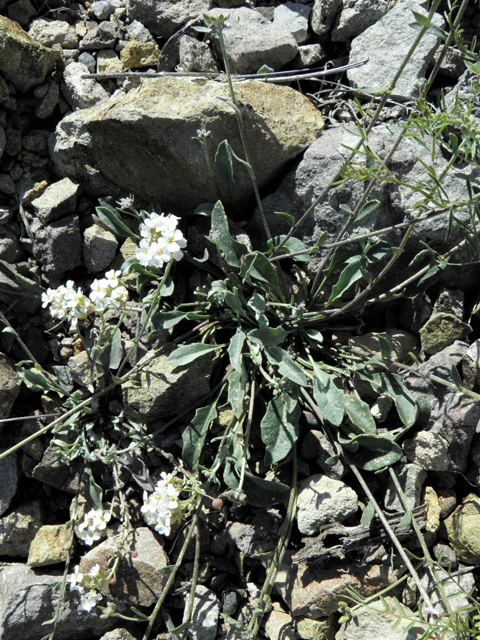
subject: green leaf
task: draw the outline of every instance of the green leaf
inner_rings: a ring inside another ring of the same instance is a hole
[[[361,525],[365,527],[369,526],[375,514],[375,510],[372,503],[369,501],[367,505],[362,514],[361,521]]]
[[[183,445],[182,452],[182,458],[184,462],[191,471],[195,470],[198,464],[199,460],[205,441],[208,430],[213,420],[217,419],[217,411],[216,407],[217,399],[211,405],[197,409],[194,417],[183,433],[182,438]]]
[[[163,575],[170,575],[170,574],[178,569],[180,565],[168,565],[157,570],[156,568],[157,573]]]
[[[202,203],[197,207],[193,213],[193,215],[197,215],[201,216],[210,217],[212,213],[213,209],[215,205],[212,203]]]
[[[245,279],[248,277],[255,279],[265,284],[273,285],[278,290],[278,277],[274,268],[263,253],[257,252],[253,252],[242,257],[240,276]]]
[[[269,507],[284,502],[288,497],[290,493],[290,488],[282,483],[263,479],[253,475],[247,467],[245,474],[243,488],[246,495],[247,501],[250,505],[261,507]]]
[[[277,365],[279,374],[286,377],[290,380],[301,386],[307,386],[307,378],[302,368],[295,362],[293,360],[287,352],[279,347],[275,346],[265,346],[265,352],[270,363],[270,364]]]
[[[366,258],[362,255],[356,255],[348,259],[348,264],[341,273],[337,282],[333,288],[331,295],[326,305],[329,305],[336,299],[345,293],[352,285],[363,277],[362,270],[366,268]]]
[[[299,239],[294,237],[290,237],[280,250],[280,254],[288,254],[300,251],[307,251],[307,246]],[[265,250],[271,252],[285,239],[286,235],[280,235],[268,240],[265,246]],[[311,258],[308,252],[300,255],[294,256],[293,260],[300,262],[310,262]]]
[[[329,422],[335,426],[339,427],[343,420],[345,410],[343,400],[343,393],[334,383],[330,375],[314,364],[314,373],[313,392],[315,401],[322,416]]]
[[[274,214],[279,216],[283,219],[286,220],[291,228],[295,225],[296,221],[295,217],[293,215],[283,212],[279,212],[275,211]]]
[[[364,205],[359,212],[356,218],[355,217],[355,222],[357,222],[374,212],[380,204],[380,200],[371,200]]]
[[[237,331],[231,339],[228,347],[228,351],[231,365],[235,370],[240,371],[242,367],[242,353],[244,342],[246,337],[243,331],[239,328],[237,328]]]
[[[377,471],[389,466],[399,461],[403,457],[403,452],[400,446],[394,442],[380,435],[359,435],[355,437],[355,442],[363,447],[355,453],[355,456],[351,458],[355,465],[367,471]]]
[[[217,201],[212,211],[211,218],[212,223],[210,236],[215,239],[213,241],[223,256],[225,261],[229,266],[238,268],[240,267],[240,263],[230,232],[226,215],[221,201]]]
[[[228,345],[225,344],[219,345],[209,345],[201,343],[194,343],[196,344],[184,345],[178,348],[173,352],[172,352],[168,358],[169,363],[175,366],[183,366],[192,362],[198,358],[215,351]]]
[[[376,434],[376,424],[370,410],[369,405],[354,395],[349,395],[345,394],[343,397],[343,401],[344,407],[354,427],[361,430],[363,433],[370,434]]]
[[[269,74],[274,73],[274,69],[265,64],[263,64],[259,69],[257,72],[257,75]]]
[[[417,12],[412,10],[412,12],[415,18],[416,22],[425,27],[429,27],[430,21],[426,15]]]
[[[463,388],[463,382],[461,378],[455,365],[453,363],[450,370],[453,382],[457,388],[460,392]]]
[[[31,280],[22,276],[20,273],[15,272],[15,279],[24,290],[34,295],[40,295],[44,292],[43,288],[39,286]]]
[[[298,404],[295,402],[293,411],[290,411],[291,405],[291,401],[287,394],[280,394],[268,403],[266,412],[260,424],[262,440],[266,447],[265,463],[270,466],[284,459],[290,452],[293,446],[298,441],[299,425],[299,419],[301,415],[301,410]]]
[[[138,236],[127,227],[121,220],[118,211],[104,200],[99,200],[100,206],[96,207],[96,213],[101,222],[110,229],[113,233],[122,237],[127,237],[132,238],[138,241]]]
[[[255,344],[259,344],[265,346],[276,346],[283,343],[285,339],[291,332],[286,330],[279,326],[280,327],[272,328],[268,327],[251,330],[247,335],[249,340]]]
[[[179,635],[186,631],[190,628],[192,622],[187,620],[187,621],[172,629],[169,629],[169,634],[174,637],[175,635]]]
[[[391,351],[391,346],[389,341],[383,336],[379,334],[378,337],[379,344],[381,352],[381,355],[382,359],[388,359],[390,355]]]
[[[319,343],[323,343],[323,335],[319,330],[313,329],[303,329],[303,333],[309,338],[314,341]]]
[[[248,302],[247,305],[258,314],[264,313],[266,309],[266,305],[265,298],[257,293],[254,292]]]
[[[177,310],[166,312],[159,312],[153,315],[151,321],[152,328],[156,331],[160,331],[163,329],[167,329],[172,327],[188,317],[188,312],[185,312]]]
[[[374,373],[369,379],[371,386],[378,394],[389,396],[395,403],[400,418],[403,424],[407,427],[413,426],[415,424],[419,410],[416,400],[412,393],[406,388],[401,377],[397,374],[386,372]]]
[[[192,28],[196,31],[202,33],[206,33],[208,34],[212,32],[212,29],[208,27],[202,26],[193,26]]]
[[[407,527],[411,524],[412,520],[412,512],[409,508],[407,510],[402,518],[395,528],[402,528]]]
[[[245,367],[242,366],[241,370],[235,370],[228,376],[228,400],[234,413],[235,417],[239,419],[243,413],[246,388],[248,378]]]
[[[92,472],[90,467],[86,466],[84,470],[84,475],[87,479],[87,492],[95,508],[103,510],[103,491],[101,487],[96,483]]]
[[[233,171],[233,164],[230,146],[227,140],[223,140],[218,146],[215,158],[215,168],[219,178],[229,189],[233,193],[235,186]]]
[[[65,394],[60,388],[56,387],[50,383],[43,373],[35,369],[26,369],[17,365],[17,372],[26,386],[33,391],[41,391],[46,392],[51,391],[57,393],[58,397],[63,397]]]

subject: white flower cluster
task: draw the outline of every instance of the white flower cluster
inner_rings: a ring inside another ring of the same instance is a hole
[[[153,212],[144,220],[140,226],[140,233],[142,238],[136,251],[135,256],[142,266],[148,266],[161,268],[173,259],[177,261],[183,257],[183,253],[181,249],[186,247],[186,242],[181,231],[177,227],[179,218],[171,214],[166,215]]]
[[[75,566],[74,573],[69,576],[70,590],[75,589],[79,591],[81,598],[81,603],[82,609],[88,612],[95,607],[98,602],[102,600],[102,596],[99,592],[103,582],[104,577],[99,565],[97,563],[90,571],[88,574],[84,574],[80,573],[79,566]]]
[[[91,545],[96,541],[106,534],[106,530],[107,524],[111,518],[111,513],[108,511],[104,511],[101,509],[93,509],[84,516],[84,520],[78,527],[80,538],[84,544]]]
[[[124,306],[128,299],[128,291],[119,278],[121,271],[110,270],[105,274],[105,278],[99,280],[95,280],[91,285],[90,299],[95,306],[96,311],[100,312],[104,311],[108,308],[112,309],[118,312]]]
[[[154,491],[150,494],[144,491],[144,503],[141,509],[147,524],[155,529],[159,534],[167,536],[170,534],[172,511],[178,507],[178,492],[173,483],[173,475],[162,472],[162,479],[158,481]]]
[[[41,294],[44,309],[48,306],[52,317],[61,320],[67,319],[72,324],[70,328],[74,329],[78,321],[85,318],[94,311],[103,312],[108,308],[118,313],[128,300],[128,291],[119,278],[121,271],[109,270],[103,279],[92,281],[90,297],[85,296],[79,287],[76,291],[74,281],[68,280],[65,286],[61,285],[56,289],[48,288],[46,292]]]

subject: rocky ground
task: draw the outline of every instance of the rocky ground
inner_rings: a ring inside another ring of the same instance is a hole
[[[214,150],[225,137],[240,154],[237,125],[224,82],[193,81],[179,72],[220,72],[222,67],[218,40],[194,29],[205,24],[202,13],[230,12],[226,41],[233,74],[255,74],[263,64],[276,71],[361,65],[314,80],[286,83],[236,82],[237,99],[245,106],[246,129],[268,220],[274,234],[286,232],[276,210],[298,217],[313,204],[338,171],[355,137],[341,125],[352,125],[355,112],[351,88],[375,90],[388,84],[416,34],[408,28],[412,10],[426,12],[414,1],[323,0],[291,2],[226,0],[101,0],[85,4],[67,1],[0,0],[0,311],[16,331],[0,333],[0,417],[13,419],[1,425],[0,445],[4,451],[48,424],[48,418],[25,418],[56,411],[58,404],[51,394],[42,396],[24,385],[13,364],[32,356],[70,392],[88,385],[92,376],[86,351],[41,308],[40,291],[72,280],[87,289],[92,280],[132,257],[135,245],[106,229],[94,211],[100,197],[123,198],[133,193],[139,203],[151,204],[182,217],[189,248],[201,257],[208,225],[191,215],[197,206],[215,199],[215,185],[208,179],[202,152],[190,141],[204,123],[211,132],[208,142]],[[300,493],[293,541],[278,575],[262,632],[269,638],[317,640],[414,637],[382,612],[358,615],[356,624],[338,624],[337,607],[347,585],[370,596],[398,579],[406,570],[386,543],[369,562],[330,560],[319,568],[314,552],[301,554],[303,537],[315,537],[331,522],[355,526],[368,500],[344,464],[326,465],[332,451],[311,415],[305,412],[299,450]],[[52,617],[56,600],[54,587],[63,573],[71,505],[78,487],[81,462],[55,464],[57,447],[48,433],[0,462],[0,635],[3,640],[39,640],[50,630],[41,624]],[[458,392],[408,373],[405,383],[433,409],[428,423],[402,443],[405,456],[395,469],[409,506],[430,505],[424,537],[442,568],[459,572],[460,594],[453,602],[460,608],[475,585],[480,557],[479,437],[480,404]],[[400,363],[416,352],[422,372],[449,380],[454,364],[468,389],[480,391],[480,322],[478,304],[479,261],[462,268],[448,268],[429,295],[376,309],[362,318],[361,338],[346,330],[351,345],[379,350],[378,334],[385,336]],[[226,505],[204,522],[192,639],[235,638],[235,632],[219,613],[249,621],[266,571],[261,560],[251,557],[275,548],[284,507],[266,510]],[[110,414],[152,427],[181,412],[211,389],[212,359],[202,359],[180,374],[162,357],[108,399]],[[142,486],[134,461],[125,458],[123,481],[135,531],[134,552],[121,559],[122,584],[105,586],[105,594],[127,613],[131,604],[149,611],[164,587],[165,575],[156,571],[175,560],[175,535],[166,541],[146,526],[141,516]],[[385,157],[442,47],[436,34],[428,34],[409,63],[369,141],[373,149]],[[56,628],[55,638],[121,640],[141,637],[142,627],[113,618],[100,619],[98,609],[84,612],[74,591],[68,591]],[[348,215],[339,205],[355,206],[363,191],[362,183],[351,182],[331,190],[300,229],[299,237],[311,248],[325,230],[334,238]],[[222,194],[232,221],[232,232],[259,247],[263,230],[247,174],[238,173],[235,194]],[[408,220],[415,195],[403,185],[388,185],[373,192],[381,206],[355,230],[367,232]],[[455,52],[446,55],[431,100],[444,88],[447,106],[456,98],[475,100],[471,74]],[[406,137],[395,152],[392,165],[403,182],[427,179],[431,153]],[[119,547],[113,523],[108,538],[90,549],[78,544],[71,561],[85,573],[98,563],[106,572]],[[445,252],[462,238],[457,226],[445,242],[446,223],[434,219],[415,227],[409,257],[426,243]],[[370,474],[368,484],[388,514],[403,510],[391,477]],[[191,553],[165,609],[176,625],[180,624],[194,557]],[[452,200],[467,198],[465,178],[478,183],[477,167],[459,166],[442,185]],[[182,421],[165,430],[155,441],[156,450],[179,456]],[[152,81],[133,77],[91,78],[87,75],[133,72],[178,72]],[[464,16],[465,40],[478,31],[480,13],[472,2]],[[396,593],[407,607],[416,607],[415,585],[408,582]],[[154,476],[164,469],[164,460],[153,449],[143,461]],[[185,268],[183,275],[189,292],[201,284],[200,275]],[[125,345],[136,332],[134,313],[122,327]],[[439,149],[433,164],[439,172],[448,164]],[[386,421],[390,407],[377,405],[377,422]],[[109,481],[100,465],[95,471],[97,482]],[[447,579],[446,590],[458,591],[454,578]],[[446,26],[441,13],[436,14],[434,25]],[[115,438],[114,423],[106,421],[105,428]],[[163,618],[156,633],[166,638]],[[424,575],[425,588],[436,594]]]

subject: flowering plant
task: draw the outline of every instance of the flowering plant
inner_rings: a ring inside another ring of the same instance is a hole
[[[89,612],[101,601],[103,597],[99,591],[103,585],[104,580],[104,576],[97,563],[88,574],[81,574],[78,564],[74,569],[74,572],[69,577],[70,590],[76,590],[80,593],[81,601],[81,606],[83,610]]]
[[[147,524],[155,529],[159,534],[167,536],[170,534],[172,515],[174,511],[178,506],[178,497],[179,493],[174,483],[174,477],[170,474],[163,472],[161,474],[162,478],[158,481],[154,490],[151,494],[144,492],[144,503],[141,509]]]
[[[183,257],[183,253],[181,249],[186,247],[186,242],[181,231],[177,228],[179,218],[171,214],[167,215],[152,212],[143,221],[140,226],[140,231],[141,239],[135,255],[142,266],[148,266],[160,268],[164,266],[173,259],[177,261]]]
[[[106,535],[106,527],[111,518],[111,514],[109,511],[105,511],[101,509],[92,509],[85,515],[84,520],[78,527],[80,538],[85,545],[92,545],[94,541],[98,541],[102,536]]]

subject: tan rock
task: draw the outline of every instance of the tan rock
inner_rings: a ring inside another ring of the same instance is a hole
[[[227,139],[238,156],[244,156],[238,133],[238,125],[234,110],[226,103],[231,99],[226,83],[166,77],[145,80],[141,87],[126,94],[120,92],[88,109],[80,109],[65,118],[58,124],[52,149],[52,159],[59,174],[77,178],[93,194],[123,197],[127,194],[141,194],[142,198],[161,202],[165,210],[185,211],[196,208],[201,202],[214,202],[219,198],[215,181],[208,179],[204,153],[192,141],[203,121],[211,133],[208,139],[209,151],[214,154],[220,142]],[[290,88],[251,80],[236,84],[235,91],[242,110],[251,159],[260,187],[269,183],[285,164],[294,158],[319,137],[323,126],[322,115],[305,96]],[[235,185],[234,203],[240,203],[253,194],[253,187],[247,172],[238,163],[235,167]],[[229,201],[230,191],[226,188],[222,194]]]
[[[440,520],[442,509],[437,495],[435,491],[432,487],[428,486],[425,489],[424,501],[427,505],[427,515],[426,530],[432,532],[436,532],[440,525]]]
[[[98,51],[97,56],[97,73],[113,73],[122,72],[123,70],[122,62],[114,51],[110,49],[106,49]]]
[[[450,547],[456,552],[459,561],[469,564],[480,564],[480,497],[472,493],[470,493],[455,510],[444,522],[446,527]]]
[[[70,539],[71,534],[69,528],[64,525],[44,525],[38,531],[30,546],[27,565],[31,567],[41,567],[66,562],[68,550],[64,547]]]
[[[124,69],[140,68],[156,66],[158,62],[158,58],[160,51],[159,47],[154,42],[140,42],[133,40],[128,42],[120,54],[121,63]]]
[[[272,611],[265,617],[265,632],[270,640],[297,640],[298,636],[293,626],[293,622],[292,617],[283,610],[278,603],[274,602]]]
[[[335,632],[334,620],[333,616],[329,616],[327,619],[315,620],[308,618],[300,618],[296,620],[296,629],[299,637],[303,640],[334,640]]]

